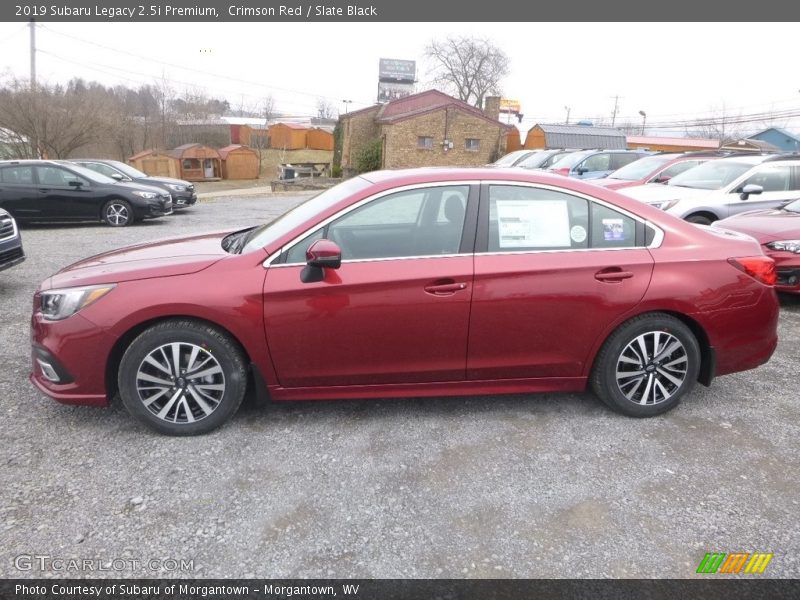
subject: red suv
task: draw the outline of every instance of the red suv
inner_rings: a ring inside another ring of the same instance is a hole
[[[774,264],[748,236],[699,228],[647,205],[581,181],[523,170],[471,169],[423,169],[365,174],[323,192],[271,223],[241,231],[206,234],[120,249],[77,262],[47,279],[35,294],[32,321],[33,383],[45,393],[64,403],[106,405],[118,391],[129,412],[163,434],[188,435],[211,431],[235,414],[249,384],[276,400],[457,395],[584,390],[588,384],[607,405],[629,416],[648,417],[672,409],[697,381],[709,385],[715,376],[757,367],[767,361],[775,349],[778,312]]]

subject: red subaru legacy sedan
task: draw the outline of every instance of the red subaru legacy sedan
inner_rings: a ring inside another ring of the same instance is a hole
[[[159,432],[176,435],[200,434],[218,427],[237,411],[248,385],[275,400],[426,396],[584,390],[588,386],[611,408],[634,417],[654,416],[675,407],[696,381],[709,385],[715,376],[755,368],[768,360],[776,347],[777,309],[774,265],[752,238],[740,234],[696,227],[647,205],[581,181],[523,170],[483,169],[424,169],[374,172],[350,179],[312,198],[271,223],[239,231],[204,234],[125,248],[76,262],[46,280],[35,295],[32,322],[33,383],[44,393],[64,403],[105,405],[118,393],[130,413]]]

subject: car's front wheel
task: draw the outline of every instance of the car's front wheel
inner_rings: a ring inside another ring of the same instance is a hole
[[[118,374],[119,391],[124,405],[131,414],[156,431],[170,435],[194,435],[206,433],[220,426],[232,416],[240,406],[246,390],[246,361],[239,347],[228,335],[209,325],[187,320],[171,320],[152,326],[137,337],[128,348],[122,358]]]
[[[109,200],[103,207],[101,215],[103,222],[110,226],[117,227],[126,226],[134,222],[134,214],[131,206],[127,201],[120,199]]]
[[[653,313],[633,318],[620,326],[606,341],[597,357],[591,379],[591,386],[598,397],[614,410],[633,417],[647,417],[661,414],[675,407],[696,382],[700,368],[701,354],[698,342],[692,331],[683,322],[672,316],[660,313]]]

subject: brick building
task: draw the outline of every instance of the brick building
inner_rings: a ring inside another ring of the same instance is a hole
[[[498,121],[500,97],[487,98],[485,111],[436,90],[430,90],[342,115],[342,168],[346,175],[356,173],[358,151],[379,139],[382,151],[382,167],[389,169],[429,166],[476,166],[489,163],[505,153],[506,137],[511,127]]]

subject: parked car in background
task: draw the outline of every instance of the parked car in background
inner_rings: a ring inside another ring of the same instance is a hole
[[[775,208],[800,196],[800,155],[741,155],[706,162],[672,178],[666,185],[650,184],[620,189],[621,193],[666,211],[673,215],[694,223],[707,224],[745,211]]]
[[[119,181],[137,183],[161,188],[169,192],[172,198],[174,209],[179,209],[196,204],[197,196],[195,192],[195,186],[190,182],[174,178],[150,176],[127,164],[119,161],[99,159],[76,159],[71,162],[88,168]]]
[[[650,183],[665,183],[675,176],[706,161],[724,157],[727,153],[711,152],[693,152],[691,153],[666,153],[643,157],[611,173],[605,178],[592,181],[597,185],[614,190]]]
[[[646,151],[632,150],[581,150],[566,155],[551,165],[548,169],[551,172],[580,179],[597,179],[605,177],[614,171],[651,153]]]
[[[0,271],[9,268],[24,261],[25,257],[21,237],[16,223],[14,219],[7,211],[0,209]]]
[[[517,165],[521,161],[537,152],[537,150],[531,150],[524,149],[520,150],[514,151],[505,155],[496,161],[486,166],[501,167],[512,167]]]
[[[125,226],[146,218],[154,218],[172,214],[172,200],[170,194],[161,188],[132,183],[121,182],[76,164],[44,160],[15,160],[11,161],[0,161],[0,206],[13,215],[18,222],[87,221],[100,221],[112,226]]]
[[[800,198],[776,209],[746,212],[716,222],[713,226],[747,234],[756,239],[762,246],[764,253],[775,261],[777,278],[776,290],[800,295]]]
[[[125,406],[137,418],[159,432],[176,435],[200,434],[218,427],[237,411],[249,382],[275,400],[425,396],[592,390],[611,408],[634,417],[654,416],[675,407],[697,381],[709,386],[714,377],[757,367],[769,359],[777,344],[778,303],[774,291],[774,263],[749,236],[690,225],[649,206],[577,180],[520,169],[433,169],[370,172],[331,187],[268,224],[241,230],[198,235],[115,250],[72,264],[44,281],[34,296],[32,322],[33,383],[44,393],[64,403],[105,405],[119,392]]]
[[[517,163],[515,166],[530,169],[547,169],[559,160],[576,150],[558,149],[549,149],[535,152],[531,155],[526,157]]]

